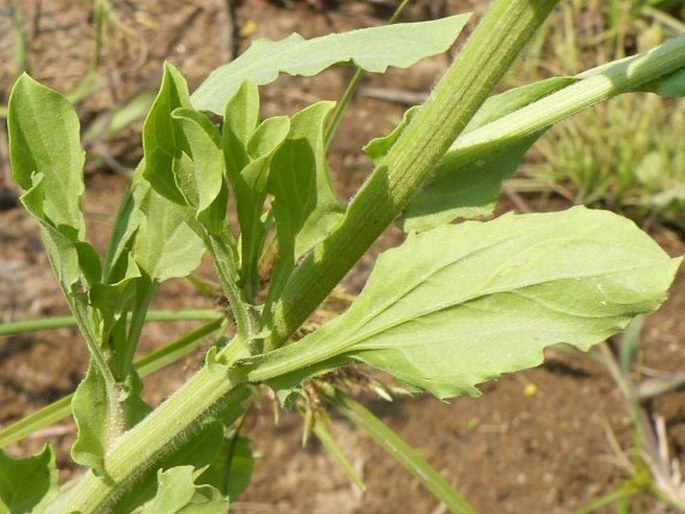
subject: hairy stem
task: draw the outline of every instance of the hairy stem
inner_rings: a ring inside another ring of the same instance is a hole
[[[462,131],[508,69],[525,44],[559,0],[497,0],[493,5],[469,41],[415,117],[350,204],[341,225],[309,254],[290,277],[279,300],[266,315],[266,325],[273,331],[265,343],[265,350],[280,347],[325,298],[385,229],[404,209],[413,195],[426,180],[434,166]]]

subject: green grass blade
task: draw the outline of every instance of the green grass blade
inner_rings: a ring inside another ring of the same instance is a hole
[[[334,458],[350,479],[357,487],[360,491],[364,491],[366,487],[362,477],[357,472],[354,468],[332,436],[327,427],[328,420],[321,416],[316,416],[312,429],[319,440]]]
[[[141,377],[151,374],[189,354],[203,343],[205,338],[221,328],[224,322],[223,317],[210,322],[170,344],[141,358],[136,364],[137,371]],[[35,412],[0,431],[0,449],[4,448],[41,429],[51,425],[69,416],[72,393]],[[167,313],[172,311],[157,311]]]
[[[339,390],[334,391],[331,387],[324,391],[327,398],[335,407],[338,411],[370,435],[373,440],[389,455],[405,468],[416,479],[438,499],[444,503],[453,513],[468,514],[475,514],[476,511],[463,496],[459,493],[414,449],[410,446],[396,433],[364,407]]]
[[[54,317],[8,323],[0,325],[0,336],[7,336],[24,333],[46,330],[52,330],[62,328],[77,327],[76,321],[73,316],[63,316],[61,317]],[[146,318],[146,322],[164,322],[196,320],[214,320],[219,317],[219,313],[215,310],[209,309],[200,309],[196,310],[186,310],[182,311],[164,310],[149,311]]]
[[[187,334],[174,342],[158,350],[147,355],[136,362],[136,368],[141,377],[155,372],[175,362],[181,358],[187,355],[200,346],[204,340],[215,332],[221,329],[224,323],[225,319],[217,319],[204,325],[196,330]]]
[[[60,421],[70,414],[70,404],[72,395],[70,394],[23,418],[10,426],[0,430],[0,448],[4,448],[42,429]]]

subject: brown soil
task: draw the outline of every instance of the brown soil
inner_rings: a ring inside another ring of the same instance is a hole
[[[631,476],[623,460],[631,453],[634,429],[619,390],[604,367],[586,356],[571,356],[552,352],[547,365],[484,385],[481,398],[459,398],[446,405],[428,397],[396,399],[392,404],[377,398],[365,397],[365,404],[416,448],[483,513],[570,513],[618,487]],[[363,493],[356,490],[330,455],[313,438],[301,448],[302,418],[294,413],[282,413],[276,424],[269,399],[248,420],[247,430],[260,456],[251,487],[233,509],[242,513],[329,513],[446,512],[433,497],[362,432],[343,420],[335,424],[334,435],[368,487]],[[107,78],[105,86],[89,95],[78,109],[85,124],[141,89],[157,85],[163,58],[177,65],[193,86],[232,55],[231,25],[224,1],[212,0],[145,2],[114,2],[119,24],[112,26],[99,73]],[[74,390],[87,364],[87,354],[76,330],[63,329],[0,339],[0,423],[4,426]],[[17,196],[9,182],[4,133],[0,135],[0,168],[3,192],[0,219],[0,322],[67,314],[67,310],[49,270],[36,225],[13,201]],[[65,91],[73,90],[87,72],[93,49],[94,33],[89,2],[72,0],[21,3],[30,38],[29,67],[34,77]],[[369,2],[349,0],[330,10],[316,10],[329,2],[308,3],[294,0],[283,6],[260,0],[245,0],[238,6],[235,26],[244,33],[238,38],[241,50],[258,37],[281,38],[295,30],[307,37],[381,23],[384,12]],[[88,171],[86,206],[91,238],[101,250],[106,244],[108,231],[127,180],[127,172],[111,173],[101,161],[115,159],[123,169],[133,167],[140,156],[139,124],[91,149]],[[358,96],[334,145],[331,160],[340,194],[350,197],[371,167],[358,150],[371,138],[388,132],[401,117],[402,105]],[[667,371],[685,369],[685,317],[685,277],[681,272],[663,309],[649,318],[644,336],[644,363],[650,368]],[[320,98],[338,98],[349,76],[349,70],[337,70],[311,79],[286,78],[263,90],[264,115],[290,112]],[[426,93],[447,65],[447,56],[424,61],[409,71],[392,71],[384,77],[368,77],[364,84]],[[685,395],[673,392],[652,403],[654,413],[664,417],[672,458],[682,458],[685,446]],[[12,455],[37,451],[46,441],[56,445],[64,479],[78,472],[66,464],[75,427],[66,421],[8,448]],[[199,366],[199,353],[145,381],[145,399],[157,404]],[[0,101],[5,104],[14,74],[12,20],[2,7],[0,17]],[[214,302],[180,280],[165,285],[156,305],[168,308],[210,308]],[[179,336],[196,323],[149,324],[141,350],[143,354]],[[669,512],[667,506],[642,493],[630,502],[640,512]],[[655,236],[673,255],[685,253],[685,243],[663,230]],[[446,12],[482,11],[483,1],[447,1]],[[372,260],[369,256],[348,279],[348,289],[359,289]],[[436,2],[418,2],[407,17],[417,20],[435,12]],[[398,238],[391,232],[371,254]],[[211,278],[210,266],[204,265],[199,275]]]

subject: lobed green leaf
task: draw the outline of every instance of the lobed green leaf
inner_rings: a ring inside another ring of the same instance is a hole
[[[339,356],[366,362],[397,377],[414,391],[427,390],[443,400],[465,392],[478,395],[475,385],[503,374],[535,366],[542,361],[543,347],[564,342],[585,350],[625,327],[634,316],[658,308],[682,259],[671,259],[659,246],[631,222],[611,213],[577,207],[564,212],[543,214],[507,215],[488,222],[468,222],[458,225],[444,225],[409,238],[404,244],[381,255],[364,290],[347,312],[298,342],[275,351],[240,361],[248,379],[260,381],[326,362]]]
[[[196,109],[210,111],[223,116],[226,104],[245,80],[249,79],[259,85],[265,85],[275,80],[280,73],[298,76],[312,76],[333,65],[344,63],[353,64],[369,72],[384,73],[389,66],[404,68],[409,67],[421,59],[444,52],[451,46],[469,19],[470,13],[432,21],[416,23],[408,23],[363,29],[306,40],[298,34],[294,34],[283,40],[276,42],[264,39],[254,42],[246,52],[232,62],[213,71],[193,94],[191,100]]]

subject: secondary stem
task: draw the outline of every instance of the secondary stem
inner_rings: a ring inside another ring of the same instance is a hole
[[[425,181],[434,166],[458,136],[504,74],[525,44],[559,0],[497,0],[422,108],[350,204],[342,224],[309,254],[293,273],[285,287],[281,298],[267,315],[266,322],[273,332],[264,344],[266,351],[282,345],[289,337],[326,297],[390,223],[400,214],[413,195]]]
[[[230,381],[220,365],[206,366],[187,382],[179,392],[163,403],[149,416],[133,429],[123,435],[111,449],[105,460],[106,476],[97,478],[91,470],[55,501],[47,510],[48,514],[77,512],[88,513],[108,512],[113,510],[117,502],[135,483],[157,467],[163,459],[174,452],[185,440],[189,440],[201,428],[202,423],[232,400],[231,392],[235,389],[235,384]]]
[[[236,332],[240,339],[246,343],[250,343],[256,332],[255,322],[251,312],[249,312],[237,282],[238,278],[238,271],[230,249],[225,242],[214,236],[209,235],[205,237],[205,244],[212,258],[216,268],[222,288],[229,302],[236,324]]]

